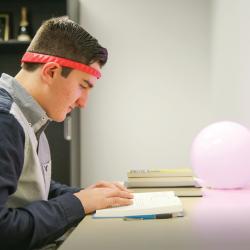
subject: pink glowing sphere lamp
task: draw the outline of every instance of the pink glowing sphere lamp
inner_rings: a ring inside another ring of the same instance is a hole
[[[191,164],[195,175],[200,185],[204,187],[216,189],[240,189],[249,186],[250,182],[250,130],[238,123],[227,121],[223,121],[221,122],[213,123],[202,130],[195,138],[192,144],[191,153]]]

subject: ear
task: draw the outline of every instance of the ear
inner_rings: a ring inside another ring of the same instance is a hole
[[[62,70],[61,66],[57,63],[53,62],[50,62],[43,65],[41,71],[41,77],[44,83],[49,84],[51,84],[56,77],[60,74],[61,74],[61,70]]]

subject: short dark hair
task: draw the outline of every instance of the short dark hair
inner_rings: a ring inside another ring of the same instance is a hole
[[[77,23],[71,20],[66,16],[51,18],[43,23],[36,33],[29,46],[27,50],[28,52],[32,52],[60,57],[68,59],[85,64],[89,65],[97,61],[102,67],[106,63],[108,55],[107,49],[103,48],[94,37],[93,37]],[[32,71],[36,70],[41,64],[39,63],[23,63],[22,66],[25,70]],[[72,69],[63,67],[62,75],[66,78]]]

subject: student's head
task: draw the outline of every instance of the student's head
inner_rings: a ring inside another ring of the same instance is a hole
[[[86,103],[89,90],[100,76],[101,67],[107,62],[107,50],[99,45],[97,40],[93,37],[79,25],[66,17],[59,17],[50,19],[44,22],[37,32],[30,44],[23,58],[22,65],[22,69],[27,73],[34,74],[38,74],[41,80],[42,88],[39,95],[34,96],[45,110],[50,118],[56,121],[62,121],[66,116],[66,114],[76,107],[84,107]]]
[[[40,28],[39,28],[31,42],[27,50],[29,52],[33,52],[37,53],[65,58],[88,65],[89,65],[97,61],[100,66],[102,66],[107,62],[107,51],[105,48],[101,47],[97,40],[93,37],[85,30],[79,25],[65,16],[50,19],[44,22]],[[37,68],[40,65],[36,63],[23,63],[22,67],[27,70],[31,71]],[[70,70],[70,69],[64,69],[62,74],[66,77]]]

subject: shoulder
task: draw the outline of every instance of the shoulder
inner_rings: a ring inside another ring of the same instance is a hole
[[[11,108],[12,108],[14,102],[12,97],[8,92],[8,91],[0,87],[0,127],[2,130],[5,126],[7,129],[16,128],[23,130],[22,129],[19,123],[16,118],[15,118],[11,112]]]
[[[1,88],[0,89],[0,111],[9,113],[12,105],[13,103],[13,98],[11,96],[5,89]]]
[[[23,138],[24,138],[24,132],[22,127],[18,121],[11,112],[11,108],[12,108],[14,102],[12,97],[5,89],[1,88],[0,89],[0,132],[1,130],[0,137],[2,141],[4,137],[10,139],[11,136],[13,139],[17,139],[16,136]]]
[[[16,134],[15,131],[22,131],[24,134],[22,126],[13,113],[11,109],[12,109],[14,102],[13,98],[8,92],[8,91],[0,87],[0,128],[2,132],[5,128],[8,131],[14,130],[14,134]]]

